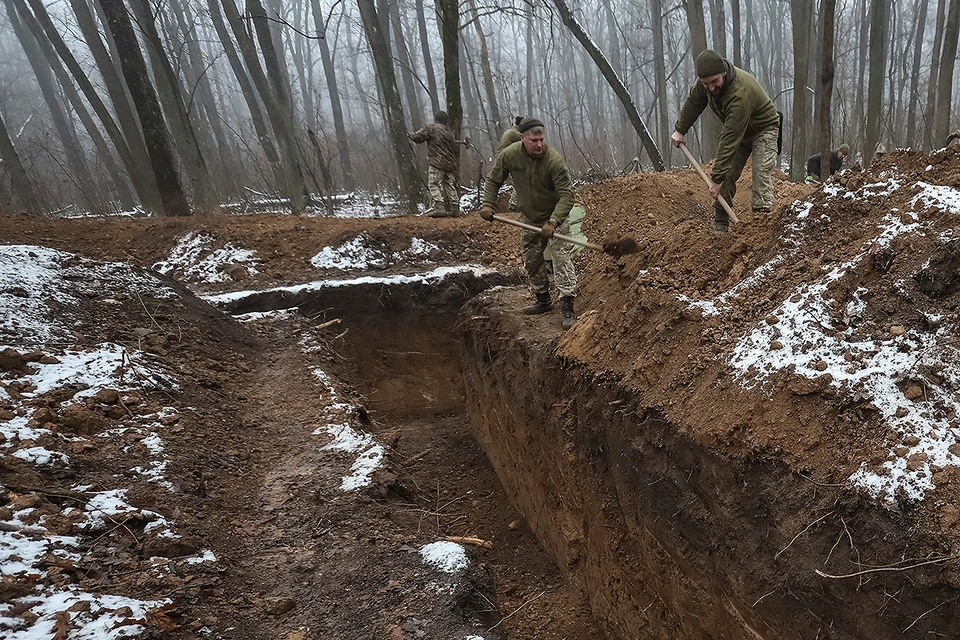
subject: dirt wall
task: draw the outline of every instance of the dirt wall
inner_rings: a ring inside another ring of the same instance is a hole
[[[847,488],[816,483],[773,456],[750,455],[738,450],[705,446],[651,408],[657,401],[624,384],[620,376],[554,354],[557,336],[548,319],[541,322],[516,315],[522,292],[483,293],[464,310],[462,345],[467,400],[472,431],[488,455],[509,496],[570,580],[581,582],[590,594],[594,615],[610,638],[897,638],[956,633],[958,591],[954,575],[938,562],[914,567],[942,553],[937,542],[913,530],[909,515],[886,510]],[[859,567],[860,575],[848,578],[824,577],[815,573],[829,561]]]

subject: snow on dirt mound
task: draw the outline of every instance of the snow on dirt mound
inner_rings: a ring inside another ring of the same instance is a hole
[[[152,269],[187,283],[217,283],[245,279],[258,273],[255,265],[258,261],[255,251],[239,248],[229,242],[218,247],[218,241],[213,235],[201,232],[191,232],[179,238],[166,260],[155,263]]]
[[[196,548],[182,540],[173,521],[156,510],[139,507],[132,490],[172,492],[165,446],[166,431],[181,419],[178,410],[157,400],[165,396],[169,403],[182,386],[178,376],[160,357],[160,321],[167,322],[164,307],[184,306],[180,291],[156,275],[121,263],[96,263],[68,253],[30,245],[0,246],[0,411],[0,463],[5,471],[0,486],[0,601],[12,606],[0,613],[0,636],[12,638],[66,637],[115,638],[139,635],[147,627],[168,630],[176,627],[165,612],[170,602],[161,589],[151,594],[109,576],[118,565],[126,568],[118,573],[142,584],[147,573],[159,580],[172,570],[161,564],[176,556],[191,559]],[[141,568],[130,551],[131,543],[117,539],[129,535],[146,564]]]
[[[436,256],[441,251],[438,246],[422,238],[412,237],[407,249],[391,253],[386,246],[377,246],[361,235],[343,243],[336,247],[326,246],[309,261],[315,267],[323,269],[346,270],[384,269],[393,264],[412,264],[425,262]]]
[[[609,210],[597,226],[637,231],[643,253],[614,263],[591,259],[584,289],[596,305],[561,342],[561,355],[593,361],[626,374],[672,422],[714,445],[782,457],[796,468],[852,485],[890,507],[922,502],[960,479],[960,357],[955,319],[960,278],[960,156],[943,151],[930,155],[902,152],[881,155],[868,172],[845,171],[805,198],[784,202],[781,195],[795,188],[778,182],[778,209],[771,217],[744,213],[744,221],[722,236],[709,233],[709,212],[677,171],[655,182],[647,177],[616,182],[612,189],[590,191],[586,197]]]

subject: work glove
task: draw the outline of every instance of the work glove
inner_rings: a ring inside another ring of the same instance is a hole
[[[558,221],[552,218],[543,225],[541,231],[541,235],[546,238],[549,239],[553,238],[554,233],[559,225]]]
[[[479,211],[481,218],[489,222],[494,222],[494,213],[493,208],[488,205],[482,205]]]

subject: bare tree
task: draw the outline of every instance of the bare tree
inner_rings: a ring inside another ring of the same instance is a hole
[[[446,96],[446,108],[449,118],[449,125],[458,138],[461,134],[461,129],[463,114],[461,98],[460,66],[460,37],[459,5],[457,0],[436,0],[438,11],[438,26],[442,40],[443,54],[444,84]]]
[[[794,86],[793,95],[792,144],[790,177],[795,180],[802,180],[806,156],[806,132],[809,127],[806,90],[808,77],[807,70],[807,63],[811,50],[809,39],[810,24],[812,12],[812,0],[791,0],[791,12],[793,28]]]
[[[949,10],[943,35],[943,45],[939,71],[938,92],[934,145],[943,144],[950,131],[951,109],[953,97],[953,77],[957,54],[958,42],[958,35],[960,35],[960,0],[950,0]]]
[[[418,213],[418,206],[422,199],[423,185],[414,163],[414,155],[407,137],[407,128],[388,44],[373,0],[357,0],[363,24],[369,43],[378,79],[383,93],[386,123],[390,135],[399,173],[402,191],[406,199],[408,211],[412,214]]]
[[[141,123],[153,171],[159,189],[165,215],[170,216],[186,216],[192,213],[181,181],[169,135],[156,92],[150,82],[146,65],[125,6],[121,0],[100,0],[100,5],[107,19],[107,26],[116,44],[119,54],[118,59]]]
[[[937,109],[937,80],[939,73],[940,50],[942,45],[946,8],[946,0],[938,0],[936,23],[934,31],[934,40],[926,99],[927,111],[925,120],[924,141],[928,148],[934,146],[933,136]]]
[[[437,84],[430,47],[423,0],[415,0],[415,8],[419,35],[429,95],[432,111],[436,112],[440,110],[440,104]]]
[[[866,136],[864,152],[864,166],[869,165],[874,156],[877,145],[880,141],[880,134],[883,115],[882,108],[884,81],[885,55],[887,20],[886,13],[888,0],[871,0],[870,19],[870,55],[869,84],[867,101],[866,124]]]
[[[830,160],[832,149],[832,132],[831,107],[834,79],[834,40],[836,0],[823,0],[821,9],[824,20],[822,52],[820,125],[821,181],[825,181],[830,175]]]
[[[42,205],[37,195],[33,185],[22,165],[20,157],[9,135],[2,113],[0,113],[0,159],[9,175],[16,200],[29,214],[39,214],[42,210]]]
[[[626,111],[647,154],[657,171],[663,171],[665,167],[658,146],[651,136],[623,82],[612,69],[609,62],[594,42],[586,33],[575,18],[564,0],[553,0],[560,14],[561,19],[574,36],[587,51],[608,83],[617,95]]]

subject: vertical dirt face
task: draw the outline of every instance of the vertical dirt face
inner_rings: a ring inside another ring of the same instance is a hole
[[[570,579],[587,588],[595,618],[610,638],[898,638],[906,628],[921,633],[951,629],[959,596],[955,576],[937,565],[900,570],[930,558],[950,555],[938,542],[908,528],[909,514],[898,515],[865,500],[848,488],[819,484],[790,469],[775,457],[749,456],[738,450],[703,445],[650,407],[656,403],[625,385],[618,376],[554,354],[558,332],[550,318],[532,320],[516,314],[524,296],[511,291],[483,294],[469,304],[461,317],[464,372],[472,432],[485,450],[507,492]],[[814,572],[827,564],[850,563],[866,573],[850,578],[823,577]]]

